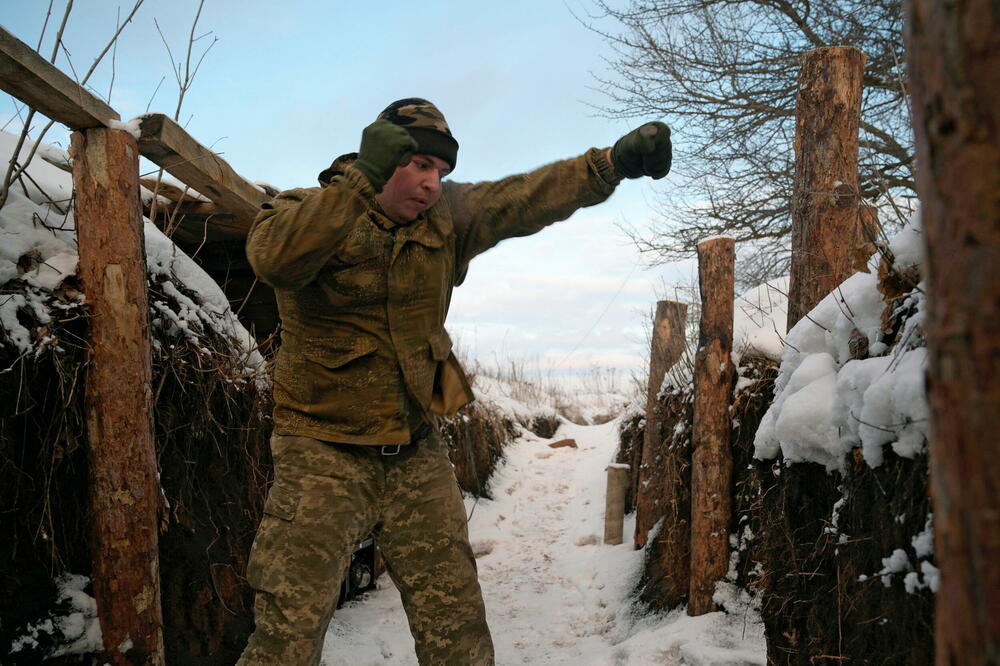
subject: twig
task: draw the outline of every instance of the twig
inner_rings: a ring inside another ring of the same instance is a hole
[[[0,209],[6,203],[10,186],[31,161],[37,148],[37,143],[27,159],[19,169],[15,169],[16,162],[28,133],[30,129],[30,123],[35,113],[35,109],[30,109],[24,125],[10,159],[2,187],[0,187]],[[68,0],[67,5],[56,38],[52,53],[49,60],[54,63],[58,54],[59,48],[62,42],[62,38],[73,4],[73,0]],[[43,129],[38,141],[51,125],[52,121]],[[47,26],[47,17],[45,23]]]
[[[165,75],[160,77],[161,78],[153,92],[145,109],[145,112],[148,113],[151,106],[153,100],[160,87],[165,79]]]
[[[30,109],[23,129],[11,158],[3,185],[0,189],[0,209],[6,202],[10,184],[29,166],[44,136],[56,121],[50,120],[39,134],[31,151],[28,156],[15,172],[14,165],[30,128],[30,122],[36,110]],[[111,39],[96,59],[79,83],[81,87],[87,82],[104,56],[116,42],[125,26],[129,23],[144,0],[136,0],[135,5],[124,22],[119,26]],[[68,0],[61,24],[57,34],[50,62],[54,63],[58,54],[60,47],[69,55],[62,43],[62,39],[73,4],[73,0]],[[72,70],[72,63],[70,59],[69,63]]]

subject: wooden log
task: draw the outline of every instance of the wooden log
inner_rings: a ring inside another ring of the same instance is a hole
[[[694,379],[694,407],[692,441],[691,574],[688,614],[695,616],[716,610],[712,597],[716,582],[722,580],[728,571],[729,555],[729,525],[732,514],[731,483],[733,462],[730,447],[731,420],[730,405],[736,370],[731,359],[733,333],[735,248],[734,239],[721,237],[704,241],[698,245],[699,281],[702,304],[699,347],[695,360]]]
[[[71,150],[74,157],[75,214],[79,249],[79,273],[89,305],[88,369],[85,390],[87,422],[94,589],[105,649],[100,661],[118,665],[163,664],[163,643],[159,580],[158,535],[159,484],[153,438],[150,342],[144,243],[138,180],[138,145],[126,131],[95,129],[73,133]]]
[[[263,203],[272,198],[237,174],[224,159],[200,144],[170,118],[162,114],[149,114],[140,118],[140,133],[139,144],[142,154],[184,183],[210,199],[223,211],[247,223],[253,220]]]
[[[625,500],[626,492],[629,482],[629,466],[622,464],[612,464],[607,469],[607,476],[604,544],[617,545],[623,543],[623,535]]]
[[[1000,47],[1000,18],[995,0],[971,0],[959,4],[914,0],[908,4],[908,55],[917,156],[917,183],[928,263],[928,309],[926,328],[929,356],[928,384],[931,417],[930,476],[934,513],[935,560],[941,572],[935,612],[936,664],[1000,664],[1000,515],[1000,459],[996,454],[996,434],[1000,429],[1000,358],[997,333],[1000,328]]]
[[[634,543],[637,550],[645,545],[650,530],[662,515],[659,493],[665,489],[668,493],[672,488],[661,488],[661,484],[648,483],[657,463],[657,458],[667,454],[663,446],[662,420],[657,407],[657,397],[667,372],[680,358],[684,351],[687,305],[678,301],[662,300],[657,302],[653,324],[643,440],[639,464],[633,472],[633,484],[636,494],[636,520],[634,536]]]
[[[798,87],[795,145],[795,173],[792,200],[792,250],[787,318],[788,331],[841,282],[852,274],[852,250],[863,243],[858,178],[858,133],[865,54],[855,47],[826,47],[807,53],[803,58]]]
[[[78,84],[30,47],[15,37],[4,28],[0,26],[0,88],[51,119],[73,129],[83,129],[110,125],[121,117],[111,107]]]

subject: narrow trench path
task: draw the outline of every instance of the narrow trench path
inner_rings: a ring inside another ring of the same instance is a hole
[[[658,664],[710,666],[766,664],[766,653],[761,626],[749,626],[744,618],[719,612],[689,619],[682,609],[660,616],[633,618],[628,598],[640,573],[642,553],[632,548],[633,520],[626,516],[624,544],[616,546],[602,544],[606,471],[617,447],[617,426],[614,422],[596,426],[563,425],[553,439],[546,440],[527,434],[506,448],[506,457],[490,481],[491,500],[466,500],[470,531],[498,661],[500,666],[562,664],[605,666]],[[387,576],[381,576],[376,590],[338,610],[326,638],[324,666],[416,665],[413,644],[397,592]],[[577,448],[550,448],[547,444],[566,437],[575,440]]]
[[[636,559],[629,546],[602,546],[603,524],[604,470],[615,449],[617,434],[612,423],[601,426],[563,426],[554,439],[541,439],[528,434],[507,447],[505,460],[491,479],[492,500],[466,500],[467,510],[472,516],[469,527],[499,664],[557,664],[575,662],[591,653],[608,649],[607,635],[612,629],[615,615],[601,578],[601,551],[626,550]],[[397,591],[385,575],[377,581],[379,589],[337,611],[328,634],[323,663],[328,666],[354,664],[416,664],[410,636]],[[578,447],[550,448],[547,444],[563,438],[574,438]]]

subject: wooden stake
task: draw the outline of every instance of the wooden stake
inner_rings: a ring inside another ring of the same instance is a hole
[[[826,47],[804,54],[799,80],[795,144],[795,175],[792,202],[792,250],[787,318],[788,330],[845,279],[852,274],[851,250],[863,243],[858,182],[858,133],[865,54],[855,47]]]
[[[653,325],[643,444],[639,456],[639,464],[634,466],[632,473],[636,500],[636,522],[634,538],[635,548],[642,548],[646,543],[649,531],[661,516],[663,511],[656,511],[659,486],[647,483],[645,478],[657,463],[656,456],[664,454],[663,447],[662,419],[657,409],[657,397],[667,371],[679,360],[684,351],[687,305],[678,301],[663,300],[657,302]]]
[[[79,271],[89,307],[89,353],[86,389],[94,589],[105,649],[100,661],[116,665],[163,664],[162,616],[160,603],[157,516],[160,497],[153,440],[150,345],[145,256],[138,178],[138,144],[130,134],[119,130],[92,129],[72,134],[73,173],[76,196],[75,213],[79,250]]]
[[[1000,459],[997,455],[997,433],[1000,429],[1000,344],[1000,119],[1000,18],[995,0],[971,0],[959,3],[912,0],[908,5],[908,55],[917,156],[917,183],[928,263],[928,311],[925,328],[929,355],[928,384],[931,416],[930,473],[934,512],[935,556],[941,583],[936,595],[935,624],[936,664],[1000,664]]]
[[[687,614],[695,616],[716,610],[712,597],[716,582],[722,580],[728,571],[729,550],[728,543],[730,518],[732,514],[731,499],[732,456],[730,449],[731,416],[730,407],[735,371],[731,358],[733,333],[735,246],[734,239],[721,237],[701,242],[698,246],[700,292],[702,301],[699,349],[695,358],[694,381],[694,412],[692,437],[691,580]]]
[[[629,482],[629,465],[613,464],[607,468],[607,481],[604,544],[617,545],[623,543],[623,534],[625,497]]]

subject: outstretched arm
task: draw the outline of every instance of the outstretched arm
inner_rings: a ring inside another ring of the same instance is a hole
[[[450,206],[457,233],[456,258],[456,284],[461,284],[465,277],[470,259],[507,238],[530,235],[550,224],[567,218],[577,209],[597,204],[607,199],[623,177],[632,178],[648,176],[658,179],[666,175],[671,163],[670,131],[664,123],[654,122],[644,125],[619,139],[612,148],[599,149],[593,148],[580,157],[556,162],[526,174],[515,175],[498,181],[469,184],[445,183],[444,201]]]

